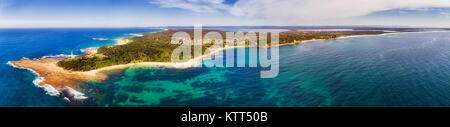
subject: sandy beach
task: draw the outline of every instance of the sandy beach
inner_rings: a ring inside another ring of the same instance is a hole
[[[90,48],[80,49],[80,51],[88,55],[88,57],[96,56],[94,55],[97,54],[98,48],[100,47],[88,47]],[[122,45],[132,42],[129,39],[125,38],[118,38],[113,40],[117,43],[114,45]],[[139,37],[142,35],[138,34],[132,34],[135,36]]]
[[[86,54],[91,55],[95,55],[96,54],[99,47],[89,47],[91,48],[81,49],[80,51]]]
[[[113,40],[117,42],[116,45],[122,45],[126,44],[130,42],[130,40],[126,38],[117,38],[119,39],[115,39]]]

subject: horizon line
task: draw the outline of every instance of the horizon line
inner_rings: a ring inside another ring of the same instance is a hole
[[[406,26],[386,25],[204,25],[201,27],[351,27],[358,28],[356,27],[364,28],[362,27],[382,28],[412,28],[431,29],[450,29],[450,27],[430,27],[410,26]],[[72,29],[81,28],[79,29],[86,28],[105,28],[103,29],[112,28],[158,28],[179,27],[194,27],[194,23],[193,25],[170,25],[150,26],[134,26],[114,27],[57,27],[59,26],[51,27],[0,27],[0,29],[49,29],[74,28]]]

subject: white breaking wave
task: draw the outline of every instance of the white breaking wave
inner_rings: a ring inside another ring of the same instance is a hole
[[[57,55],[50,55],[44,56],[41,58],[67,58],[71,57],[71,55],[65,54],[61,54]],[[79,56],[77,55],[72,55],[75,56]]]
[[[99,41],[107,40],[111,40],[107,38],[91,38],[94,40],[101,40]]]
[[[70,99],[66,97],[63,98],[63,99],[69,102],[70,102]]]
[[[33,84],[38,87],[44,89],[42,90],[46,91],[46,94],[52,96],[59,96],[62,94],[58,90],[49,84],[46,84],[42,86],[38,85],[46,80],[44,79],[46,78],[40,76],[36,71],[32,70],[32,69],[15,66],[11,61],[8,61],[7,64],[15,68],[21,69],[25,69],[30,71],[31,72],[35,75],[37,76],[36,79],[32,81]],[[89,98],[84,94],[69,87],[64,88],[68,90],[68,91],[75,100],[83,100]],[[51,57],[53,56],[48,56]],[[68,97],[63,97],[66,98]]]
[[[69,87],[66,87],[66,91],[67,89],[70,95],[71,94],[72,97],[76,100],[83,100],[88,98],[89,97],[85,96],[86,95]]]
[[[124,34],[127,35],[139,37],[142,37],[144,35],[140,34]]]
[[[47,92],[45,93],[51,96],[59,96],[60,94],[60,92],[52,86],[48,84],[46,84],[41,87],[42,88]]]
[[[42,86],[38,85],[46,80],[45,79],[44,77],[40,77],[40,75],[38,73],[31,69],[27,68],[20,67],[16,66],[10,61],[8,61],[7,64],[15,68],[24,69],[28,70],[33,73],[33,74],[37,76],[35,80],[32,81],[32,83],[36,86],[40,88],[43,88],[47,95],[54,96],[59,96],[60,94],[60,92],[56,89],[50,85],[46,84]]]
[[[7,64],[15,68],[23,69],[27,69],[25,68],[24,68],[16,66],[14,64],[13,65],[11,61],[8,61]]]

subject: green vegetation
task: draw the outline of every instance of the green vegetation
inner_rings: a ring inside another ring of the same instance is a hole
[[[172,35],[179,31],[171,30],[161,32],[144,34],[144,37],[130,37],[131,43],[115,46],[105,46],[98,49],[97,55],[86,55],[73,58],[68,58],[57,63],[62,68],[75,71],[86,71],[114,65],[143,62],[167,62],[171,61],[171,57],[172,51],[180,45],[170,43]],[[357,35],[367,35],[380,34],[385,33],[380,31],[298,31],[293,30],[280,33],[280,44],[298,42],[298,41],[316,39],[335,39],[340,36]],[[190,35],[192,41],[193,39],[193,30],[182,30]],[[203,51],[204,51],[213,44],[209,44],[207,45],[203,45]],[[215,31],[220,33],[225,38],[225,31]],[[208,30],[203,30],[203,35],[211,31]],[[270,35],[268,35],[268,39],[270,42]]]
[[[280,33],[280,38],[279,36],[280,42],[280,44],[288,43],[292,43],[298,41],[310,40],[317,39],[323,39],[327,40],[332,39],[337,39],[338,37],[356,35],[376,35],[386,33],[382,31],[302,31],[292,30],[290,31]]]
[[[129,38],[132,42],[124,45],[110,46],[104,46],[99,48],[97,54],[100,55],[90,56],[86,55],[77,57],[73,59],[69,58],[58,62],[58,66],[62,67],[65,69],[76,71],[87,71],[104,67],[115,65],[132,63],[147,62],[167,62],[171,61],[172,51],[180,45],[178,44],[172,44],[170,43],[172,35],[177,31],[170,30],[161,32],[144,34],[144,37],[135,37]],[[193,31],[184,31],[191,35],[191,39],[193,39]],[[211,44],[209,45],[203,45],[203,51],[207,49]],[[219,32],[224,36],[226,34],[223,32]],[[202,31],[206,33],[210,31]]]

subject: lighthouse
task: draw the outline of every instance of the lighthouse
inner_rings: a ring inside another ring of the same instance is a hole
[[[76,57],[73,55],[73,51],[71,51],[71,55],[70,56],[72,59]]]

